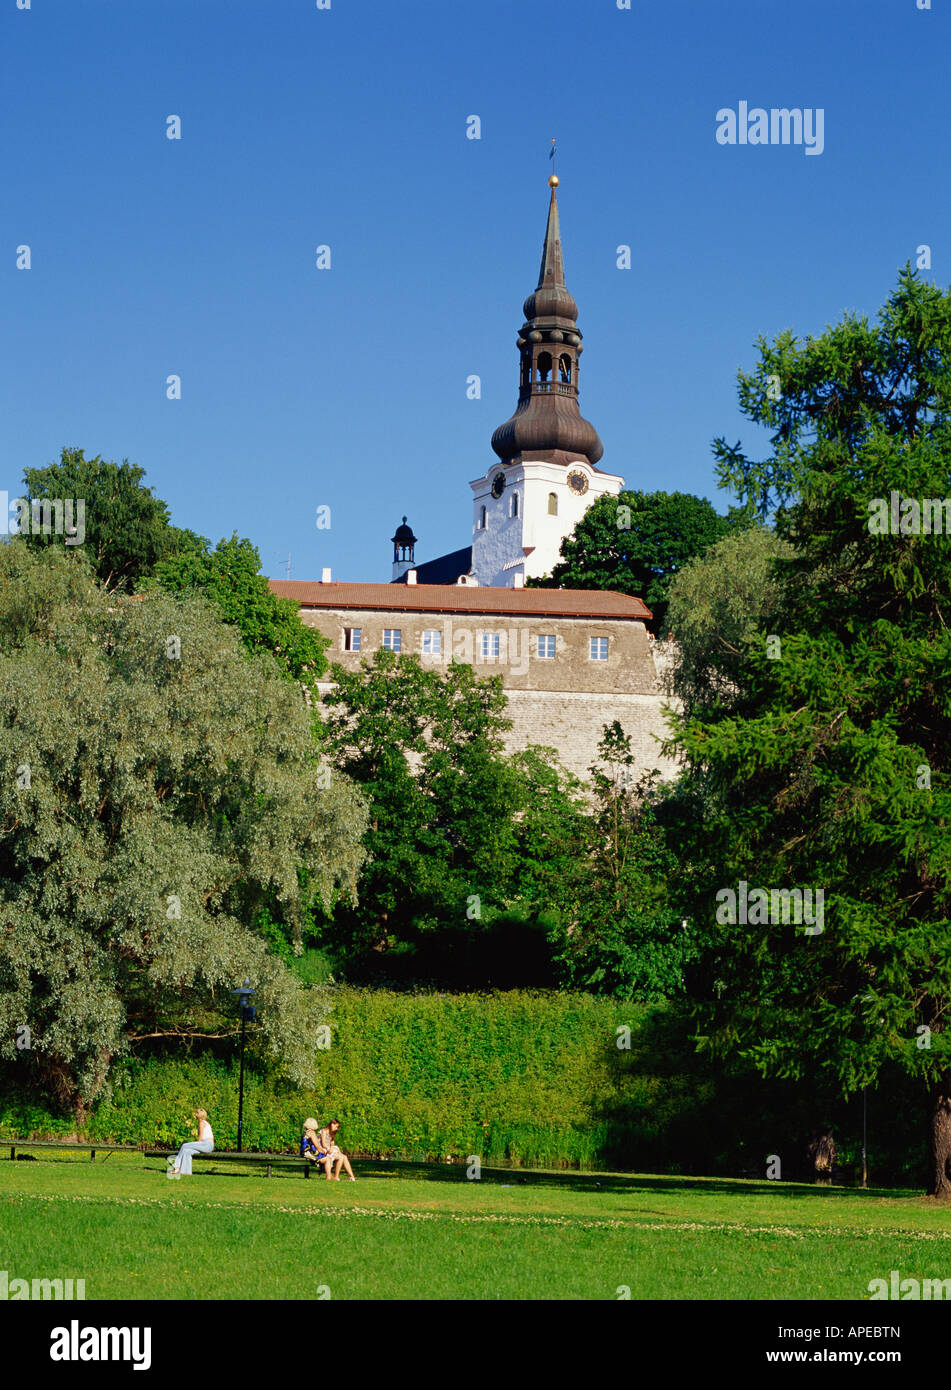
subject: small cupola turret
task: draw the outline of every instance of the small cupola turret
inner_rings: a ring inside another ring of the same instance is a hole
[[[415,545],[417,540],[411,528],[407,523],[407,517],[403,516],[401,525],[397,527],[392,542],[394,548],[393,557],[393,572],[392,577],[394,581],[399,579],[415,565]]]

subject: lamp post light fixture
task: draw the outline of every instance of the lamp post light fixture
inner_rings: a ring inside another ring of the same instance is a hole
[[[255,994],[255,990],[251,988],[249,979],[246,975],[242,987],[231,992],[238,997],[241,1014],[241,1039],[239,1081],[239,1105],[237,1135],[237,1152],[242,1152],[243,1107],[243,1087],[245,1036],[245,1023],[256,1019],[256,1010],[249,1002],[250,997]]]

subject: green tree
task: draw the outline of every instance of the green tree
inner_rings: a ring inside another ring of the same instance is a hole
[[[330,643],[319,631],[301,622],[298,604],[290,599],[275,597],[260,570],[259,552],[248,539],[239,539],[235,532],[229,540],[221,540],[212,552],[207,541],[161,562],[155,568],[154,583],[167,592],[180,595],[201,594],[216,606],[225,620],[238,628],[247,650],[252,654],[269,653],[288,676],[307,687],[317,702],[317,682],[326,669],[325,653]]]
[[[595,805],[572,918],[563,917],[557,936],[558,957],[567,986],[648,1002],[672,996],[680,990],[683,943],[679,923],[675,921],[670,885],[676,882],[678,867],[657,814],[665,795],[654,772],[637,779],[631,741],[617,720],[605,728],[599,747],[599,762],[591,767]]]
[[[327,755],[342,772],[362,786],[370,803],[370,826],[366,841],[369,858],[360,884],[359,903],[342,904],[334,914],[332,938],[339,945],[345,941],[350,949],[391,947],[423,931],[452,922],[479,921],[491,902],[497,903],[512,875],[516,842],[514,812],[518,804],[518,777],[502,753],[506,702],[500,678],[478,681],[470,665],[452,662],[445,671],[422,667],[418,658],[380,650],[355,673],[333,666],[334,687],[325,697]]]
[[[747,665],[747,650],[750,642],[761,642],[761,633],[778,607],[780,587],[773,575],[773,560],[791,556],[790,545],[764,526],[755,525],[717,540],[701,555],[687,562],[675,575],[670,585],[666,627],[675,640],[673,661],[667,675],[667,692],[682,702],[686,715],[696,717],[742,706]]]
[[[748,644],[745,713],[680,722],[675,741],[689,759],[690,773],[716,793],[700,833],[719,870],[699,892],[698,910],[712,937],[707,993],[698,1018],[701,1046],[740,1052],[768,1075],[796,1078],[819,1073],[849,1094],[875,1083],[888,1067],[899,1068],[927,1104],[931,1191],[951,1199],[951,792],[947,778],[951,727],[951,557],[947,537],[914,529],[877,535],[873,522],[882,500],[951,497],[951,295],[920,281],[907,266],[875,325],[851,315],[817,338],[761,340],[758,367],[740,375],[740,402],[750,418],[773,428],[773,455],[760,463],[717,440],[719,480],[767,513],[775,507],[777,531],[794,553],[774,566],[781,600],[758,644]],[[791,921],[779,898],[741,912],[740,884],[765,889],[811,891],[813,921]]]
[[[231,990],[247,973],[258,991],[260,1023],[253,1040],[264,1058],[301,1085],[314,1079],[314,1002],[252,927],[264,907],[275,902],[292,926],[304,911],[301,868],[327,898],[358,875],[366,813],[360,794],[341,777],[322,777],[305,702],[268,659],[247,660],[235,634],[203,599],[107,594],[76,557],[53,549],[42,555],[16,540],[0,547],[0,1055],[36,1069],[62,1102],[75,1106],[80,1120],[107,1080],[111,1064],[140,1036],[191,1036],[232,1026]],[[15,1049],[18,1026],[30,1028],[31,1050]]]
[[[555,566],[550,577],[529,581],[535,587],[613,590],[641,598],[652,611],[654,631],[663,630],[670,580],[682,566],[736,526],[746,523],[747,517],[734,512],[722,518],[707,500],[683,493],[624,491],[617,496],[603,496],[593,503],[561,546],[562,561]]]
[[[192,532],[171,526],[167,505],[142,483],[146,471],[125,459],[120,465],[97,457],[86,460],[83,449],[63,448],[59,462],[40,469],[24,469],[24,485],[30,499],[70,499],[83,502],[85,536],[75,548],[84,552],[95,574],[108,589],[131,590],[163,559],[186,549],[209,544]],[[22,538],[33,548],[62,547],[65,539],[53,533],[31,532]]]
[[[558,931],[576,921],[588,886],[588,864],[597,831],[586,787],[561,765],[555,748],[532,745],[514,755],[511,762],[519,777],[520,788],[515,813],[517,845],[511,896],[520,900],[526,910]]]

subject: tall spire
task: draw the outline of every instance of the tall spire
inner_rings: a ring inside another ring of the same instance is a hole
[[[560,228],[557,200],[557,188],[559,180],[553,175],[550,179],[551,191],[549,209],[538,282],[536,290],[541,289],[544,285],[565,287]]]
[[[519,397],[516,412],[492,435],[492,448],[505,464],[527,459],[566,463],[583,458],[594,466],[603,454],[603,446],[595,428],[581,416],[578,401],[578,378],[582,336],[577,326],[578,307],[565,284],[557,195],[559,180],[554,174],[548,180],[551,192],[538,284],[523,306],[525,321],[517,339],[521,368]]]
[[[537,285],[533,294],[527,298],[522,308],[530,331],[534,319],[552,319],[574,331],[580,342],[576,321],[579,308],[565,285],[563,258],[557,197],[558,177],[553,174],[548,180],[551,190],[548,216]]]

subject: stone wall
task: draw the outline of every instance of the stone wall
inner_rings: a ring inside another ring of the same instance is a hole
[[[353,610],[301,609],[301,620],[322,630],[334,643],[327,658],[353,671],[382,644],[384,628],[401,630],[401,652],[421,654],[423,632],[438,630],[443,634],[442,657],[421,657],[422,663],[443,666],[453,657],[470,662],[480,677],[501,673],[508,700],[508,716],[514,724],[506,740],[512,752],[534,743],[554,748],[565,768],[587,781],[605,725],[617,720],[631,740],[636,760],[634,778],[657,767],[666,779],[676,776],[676,763],[660,754],[660,743],[669,734],[663,713],[667,700],[660,675],[672,659],[673,647],[656,644],[638,620],[444,614]],[[480,660],[480,633],[500,633],[501,660]],[[589,637],[603,635],[609,638],[608,661],[589,660]],[[358,626],[363,636],[360,653],[341,651],[343,629]],[[538,637],[547,632],[556,636],[556,658],[538,658]]]
[[[320,629],[332,642],[327,659],[355,671],[362,660],[384,645],[384,631],[400,631],[400,654],[417,654],[424,664],[445,665],[454,658],[474,666],[479,675],[501,674],[507,690],[653,695],[661,692],[652,654],[653,643],[643,623],[632,619],[527,615],[455,614],[346,609],[301,608],[302,622]],[[589,639],[605,637],[609,640],[607,660],[591,660]],[[437,657],[425,654],[423,639],[426,632],[439,633],[441,650]],[[345,651],[344,634],[347,629],[361,630],[360,652]],[[555,636],[555,657],[539,657],[539,637]],[[499,656],[483,655],[482,634],[498,636]]]
[[[634,771],[635,781],[645,771],[659,769],[666,780],[676,776],[676,763],[660,754],[660,743],[668,734],[663,715],[663,696],[630,693],[596,694],[581,692],[530,692],[508,691],[508,715],[513,724],[506,743],[513,751],[533,744],[554,747],[562,764],[579,778],[587,781],[591,765],[598,762],[598,747],[605,725],[617,720],[631,740],[636,761]]]

